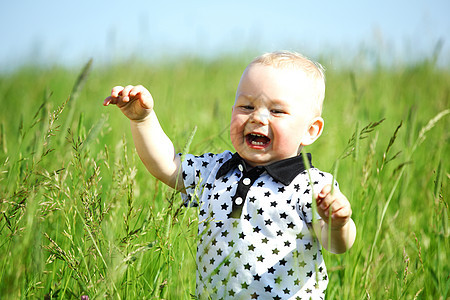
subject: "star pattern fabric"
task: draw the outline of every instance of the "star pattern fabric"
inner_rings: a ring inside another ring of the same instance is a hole
[[[198,299],[323,299],[328,280],[326,269],[322,256],[321,247],[311,228],[313,219],[312,202],[313,191],[317,193],[326,185],[332,182],[332,176],[313,167],[306,171],[301,156],[274,163],[268,166],[251,168],[236,154],[226,151],[219,154],[208,153],[200,156],[187,154],[182,164],[182,172],[186,193],[182,195],[185,201],[199,206],[199,241],[197,249],[197,292]],[[316,218],[321,219],[317,213]]]

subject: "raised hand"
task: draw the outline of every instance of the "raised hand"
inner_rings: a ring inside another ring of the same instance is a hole
[[[125,87],[119,86],[114,87],[111,92],[111,95],[104,100],[103,105],[107,106],[111,104],[115,105],[121,109],[125,116],[134,121],[141,121],[151,114],[154,104],[153,99],[149,91],[144,87],[140,85],[135,86],[129,85]]]

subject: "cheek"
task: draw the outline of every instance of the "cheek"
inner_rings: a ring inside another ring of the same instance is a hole
[[[295,148],[299,147],[305,130],[303,124],[299,124],[299,122],[287,122],[278,124],[272,128],[275,137],[277,141],[275,146],[282,148]],[[291,151],[290,149],[286,149],[287,151]]]

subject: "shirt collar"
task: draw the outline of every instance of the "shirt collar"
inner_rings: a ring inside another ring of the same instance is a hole
[[[282,183],[286,186],[290,184],[295,177],[302,172],[306,170],[302,154],[300,155],[275,162],[265,166],[259,166],[254,168],[263,168],[270,175],[276,180]],[[252,168],[252,167],[245,162],[245,160],[240,157],[238,153],[234,153],[231,158],[224,163],[219,169],[216,175],[216,179],[220,178],[226,174],[231,170],[240,164],[242,165],[243,169],[242,171],[245,173]],[[311,162],[312,158],[310,153],[307,153],[307,157],[310,167],[313,167]]]

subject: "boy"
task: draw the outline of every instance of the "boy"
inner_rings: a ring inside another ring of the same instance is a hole
[[[186,201],[199,201],[199,242],[197,252],[197,296],[201,299],[207,298],[218,299],[323,299],[328,279],[321,251],[321,246],[334,253],[343,253],[351,247],[356,235],[355,225],[351,218],[351,204],[339,190],[337,184],[332,188],[332,176],[312,167],[310,154],[305,158],[300,154],[303,146],[312,144],[322,133],[324,122],[320,115],[325,92],[325,81],[323,71],[319,65],[296,53],[283,51],[265,54],[252,61],[244,72],[238,86],[230,124],[230,137],[236,153],[226,151],[220,154],[208,153],[200,156],[186,155],[183,162],[180,154],[176,154],[172,143],[162,130],[153,109],[153,98],[143,86],[114,87],[109,97],[105,99],[104,105],[116,104],[131,121],[132,134],[138,154],[150,173],[166,184],[182,192]],[[318,222],[313,222],[313,199],[317,204]]]

